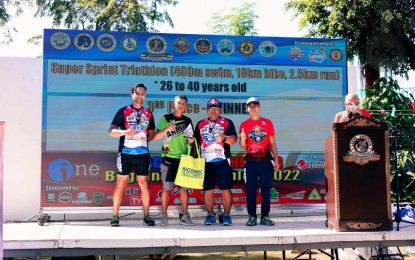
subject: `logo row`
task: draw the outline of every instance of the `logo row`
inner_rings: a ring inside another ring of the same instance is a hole
[[[237,50],[242,56],[249,56],[254,54],[257,48],[262,57],[273,57],[277,52],[277,47],[275,43],[271,41],[264,41],[260,43],[258,47],[250,40],[246,40],[240,41],[238,45],[228,39],[223,39],[218,42],[216,47],[219,54],[228,56],[232,54]],[[86,51],[91,49],[95,44],[102,52],[111,52],[117,47],[117,40],[112,34],[102,34],[95,40],[89,33],[81,33],[74,37],[74,46],[81,51]],[[140,57],[144,59],[160,60],[161,59],[172,59],[174,55],[167,53],[167,42],[162,36],[152,36],[147,39],[146,44],[147,52],[141,53]],[[50,42],[53,47],[58,50],[64,50],[70,46],[71,42],[69,35],[63,32],[56,32],[51,37]],[[124,51],[129,52],[134,52],[139,48],[140,42],[136,37],[130,35],[122,38],[119,44]],[[213,48],[211,40],[204,38],[198,38],[193,45],[195,51],[200,54],[207,54],[211,52]],[[190,49],[192,45],[188,39],[184,37],[179,37],[173,40],[173,48],[176,53],[183,54],[187,53]],[[314,62],[321,63],[326,59],[327,55],[324,48],[322,47],[310,50],[307,56],[310,62]],[[292,47],[288,53],[288,57],[294,62],[302,60],[305,55],[305,51],[298,47]],[[331,49],[328,56],[332,61],[337,62],[343,58],[343,54],[341,50],[337,49]]]

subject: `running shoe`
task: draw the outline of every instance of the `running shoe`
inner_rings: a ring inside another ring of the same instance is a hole
[[[215,213],[208,213],[208,214],[204,223],[206,225],[211,225],[216,223],[216,217]]]
[[[257,218],[253,216],[250,216],[247,222],[246,221],[246,226],[253,226],[257,225]]]
[[[118,215],[114,215],[111,220],[110,223],[110,225],[114,227],[118,227],[119,225],[119,217]]]
[[[165,214],[161,215],[160,221],[159,224],[161,226],[167,226],[168,224],[168,215],[163,215]]]
[[[263,217],[262,217],[260,221],[260,225],[273,226],[275,225],[275,222],[271,220],[269,216],[265,216]]]
[[[227,214],[223,214],[223,221],[222,225],[225,226],[231,226],[232,224],[232,220],[230,215],[229,213]]]
[[[145,225],[150,226],[155,226],[155,221],[148,215],[144,217],[143,222]]]
[[[183,215],[180,220],[180,224],[189,226],[193,226],[194,225],[191,219],[190,220],[190,215],[188,214],[184,215]]]

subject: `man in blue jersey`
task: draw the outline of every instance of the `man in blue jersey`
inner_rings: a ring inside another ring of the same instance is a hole
[[[144,224],[150,226],[155,226],[155,221],[149,216],[150,198],[150,193],[148,185],[148,179],[150,158],[148,147],[148,142],[154,138],[155,128],[154,118],[150,110],[143,106],[146,96],[146,88],[144,84],[138,84],[131,87],[132,104],[119,109],[111,123],[108,134],[113,137],[119,137],[119,146],[117,160],[117,169],[118,171],[116,184],[113,194],[113,216],[110,222],[111,226],[119,226],[119,218],[118,213],[122,200],[125,189],[132,171],[134,169],[140,189],[144,213]]]

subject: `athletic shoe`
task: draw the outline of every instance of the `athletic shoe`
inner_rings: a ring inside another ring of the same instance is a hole
[[[223,224],[221,225],[226,226],[231,226],[232,224],[232,220],[230,214],[223,214]]]
[[[168,224],[168,215],[161,215],[161,216],[159,224],[161,226],[167,226]]]
[[[110,223],[110,225],[114,227],[118,227],[119,225],[119,217],[118,215],[114,215],[111,220]]]
[[[145,225],[150,226],[155,226],[155,221],[148,215],[144,217],[143,222]]]
[[[216,223],[216,217],[215,213],[208,213],[208,214],[204,223],[206,225],[211,225]]]
[[[184,215],[183,215],[180,220],[180,224],[189,226],[193,226],[194,225],[191,219],[190,220],[190,215],[188,214]]]
[[[271,220],[269,216],[265,216],[263,217],[262,217],[260,221],[260,225],[273,226],[275,225],[275,222]]]
[[[253,226],[257,225],[257,218],[253,216],[250,216],[247,222],[246,221],[246,226]]]

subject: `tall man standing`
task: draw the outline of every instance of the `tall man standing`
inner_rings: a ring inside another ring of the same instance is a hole
[[[133,102],[132,104],[119,109],[111,123],[108,134],[113,137],[119,137],[119,145],[117,161],[117,167],[118,171],[116,185],[113,194],[113,216],[110,222],[111,226],[119,226],[119,219],[118,212],[122,201],[123,195],[131,173],[134,167],[140,189],[144,213],[144,225],[153,226],[156,224],[149,214],[150,200],[150,193],[148,185],[148,179],[150,159],[148,147],[148,142],[154,138],[154,133],[155,125],[153,115],[149,109],[142,107],[146,97],[147,89],[144,84],[138,84],[131,87],[131,95]]]
[[[162,150],[162,162],[160,165],[161,177],[163,185],[163,188],[161,196],[162,200],[162,215],[160,221],[160,225],[164,226],[168,225],[168,218],[167,211],[170,198],[170,192],[173,190],[175,177],[176,177],[180,160],[182,154],[187,154],[189,144],[194,143],[193,134],[192,120],[188,117],[184,115],[187,107],[187,97],[183,95],[176,95],[174,101],[174,109],[173,113],[167,114],[160,119],[154,139],[157,140],[164,138]],[[180,187],[180,197],[182,209],[182,213],[180,219],[180,224],[187,225],[194,225],[188,213],[188,198],[189,200],[188,189],[185,187]],[[191,135],[184,135],[190,131]]]
[[[245,176],[246,193],[247,201],[247,207],[249,218],[245,225],[249,226],[253,226],[257,225],[257,216],[256,212],[257,206],[256,204],[258,180],[260,184],[262,198],[261,209],[261,217],[260,224],[270,226],[276,224],[269,218],[270,206],[270,193],[272,184],[274,169],[277,170],[280,168],[278,157],[278,151],[274,136],[275,134],[273,123],[269,120],[260,116],[260,111],[261,107],[259,99],[255,97],[251,97],[246,101],[248,111],[250,118],[240,124],[240,147],[246,149],[245,164],[244,168]]]
[[[206,159],[204,185],[203,184],[205,206],[208,213],[204,225],[211,225],[216,223],[216,217],[214,211],[214,197],[213,190],[217,183],[222,192],[222,201],[224,210],[223,221],[223,225],[229,226],[233,224],[230,214],[232,203],[232,198],[231,191],[233,178],[232,177],[232,169],[230,165],[230,160],[231,154],[230,149],[230,145],[236,143],[237,139],[237,135],[234,124],[231,120],[221,117],[221,103],[217,98],[213,98],[207,101],[207,110],[208,118],[200,120],[197,124],[195,130],[195,137],[200,145],[202,157]]]

